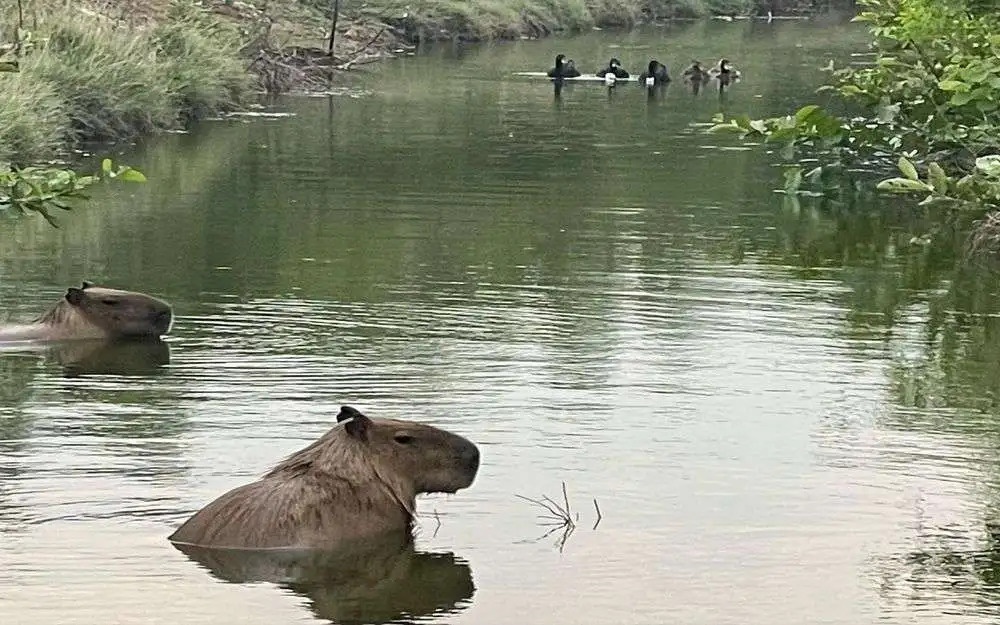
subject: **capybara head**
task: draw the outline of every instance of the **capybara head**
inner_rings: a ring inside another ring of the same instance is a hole
[[[337,418],[346,433],[370,458],[379,474],[394,481],[410,482],[413,493],[429,493],[436,492],[453,493],[472,484],[478,471],[480,458],[479,450],[472,442],[463,437],[432,426],[411,421],[388,419],[372,419],[350,406],[342,406]]]
[[[148,337],[158,337],[169,332],[173,321],[172,309],[169,304],[146,294],[103,287],[84,281],[80,288],[70,287],[64,296],[65,301],[88,321],[103,330],[111,337],[129,338]]]

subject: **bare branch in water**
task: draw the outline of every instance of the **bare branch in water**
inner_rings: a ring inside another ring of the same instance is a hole
[[[544,495],[540,498],[535,499],[518,494],[514,495],[540,508],[542,512],[538,517],[540,525],[552,527],[546,533],[536,540],[543,540],[561,529],[562,533],[557,543],[560,553],[569,537],[576,530],[576,521],[579,521],[579,512],[572,511],[565,482],[561,483],[563,500],[561,504]],[[592,529],[596,529],[603,517],[596,498],[592,500],[598,517]]]

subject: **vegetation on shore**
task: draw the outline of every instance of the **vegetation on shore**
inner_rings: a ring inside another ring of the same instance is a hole
[[[59,156],[68,147],[83,141],[124,141],[160,130],[180,127],[186,122],[226,110],[246,101],[251,83],[243,62],[238,55],[241,45],[239,34],[192,3],[173,1],[163,22],[149,28],[126,28],[98,15],[89,15],[67,6],[43,16],[34,31],[21,28],[14,34],[10,56],[17,60],[18,71],[0,74],[0,162],[37,162]]]
[[[75,146],[88,141],[125,141],[162,130],[177,128],[190,121],[234,107],[248,100],[252,81],[240,56],[241,33],[191,2],[175,0],[167,7],[163,20],[146,28],[125,26],[101,14],[66,5],[31,14],[32,31],[20,4],[11,31],[3,32],[5,72],[0,73],[0,210],[22,214],[32,210],[54,225],[53,209],[68,210],[74,201],[88,199],[82,190],[101,179],[143,180],[141,173],[125,166],[116,175],[105,158],[97,175],[85,177],[59,164]]]
[[[867,24],[873,38],[874,63],[865,66],[827,67],[831,82],[820,90],[833,93],[832,107],[850,110],[850,116],[837,114],[811,103],[786,116],[756,120],[741,115],[714,126],[713,131],[732,130],[747,138],[781,146],[781,153],[787,161],[785,191],[793,198],[804,191],[829,196],[864,187],[853,173],[860,170],[882,172],[885,177],[874,186],[883,193],[921,196],[921,208],[951,211],[953,219],[978,218],[971,240],[972,250],[1000,252],[1000,51],[1000,31],[993,22],[989,3],[978,0],[860,0],[864,10],[856,19]],[[801,162],[819,159],[806,172]]]
[[[51,208],[81,196],[75,186],[76,174],[53,161],[65,162],[72,149],[87,141],[119,142],[170,129],[247,104],[257,92],[282,92],[298,86],[323,87],[337,70],[374,60],[412,43],[432,39],[486,39],[541,36],[558,31],[574,31],[596,26],[624,25],[661,18],[681,17],[758,15],[770,10],[793,13],[827,5],[832,0],[423,0],[415,4],[399,0],[380,0],[375,4],[354,5],[354,0],[332,3],[327,0],[260,1],[257,6],[240,0],[159,0],[141,4],[122,0],[91,0],[99,4],[58,3],[51,0],[0,0],[0,179],[6,194],[0,192],[0,210],[10,207],[12,197],[59,198]],[[31,210],[39,204],[33,200],[18,204]],[[331,16],[335,25],[337,46],[331,37]],[[48,175],[54,187],[38,186]],[[46,167],[24,167],[47,162]]]

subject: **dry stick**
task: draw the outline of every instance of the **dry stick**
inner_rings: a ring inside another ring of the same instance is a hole
[[[362,46],[350,54],[353,55],[357,55],[363,52],[377,41],[386,30],[384,26],[378,33]]]
[[[22,2],[21,0],[17,0],[18,20],[18,29],[15,35],[15,45],[14,50],[15,58],[20,56],[21,52],[21,35],[23,31],[23,13]]]
[[[602,516],[601,511],[598,505],[596,498],[594,498],[593,501],[594,505],[597,515],[597,519],[592,529],[596,529],[600,523],[603,517]]]
[[[557,520],[565,521],[565,518],[557,506],[552,508],[547,502],[551,502],[551,500],[546,497],[542,500],[533,499],[520,495],[514,495],[517,497],[541,507],[550,512],[550,515],[544,518],[549,518]]]
[[[369,47],[374,44],[385,31],[383,27],[376,35],[363,46],[351,53],[352,57],[346,62],[337,66],[336,69],[348,72],[353,65],[369,63],[379,59],[381,55],[375,55],[370,57],[366,60],[362,58]]]
[[[328,53],[332,58],[334,49],[335,38],[339,12],[339,0],[333,0],[332,13],[332,21],[328,45]]]

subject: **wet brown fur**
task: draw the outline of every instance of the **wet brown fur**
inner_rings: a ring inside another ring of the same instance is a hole
[[[97,286],[84,281],[82,287],[68,287],[66,294],[47,311],[28,324],[17,325],[0,328],[0,340],[52,340],[158,338],[169,331],[173,321],[173,313],[169,304],[146,294]]]
[[[471,485],[478,470],[479,452],[475,445],[461,436],[424,424],[404,420],[372,419],[345,405],[338,416],[338,424],[314,443],[288,457],[257,481],[230,490],[197,512],[169,537],[172,542],[217,547],[264,548],[293,547],[321,548],[334,546],[344,540],[401,531],[411,531],[415,510],[415,498],[418,493],[453,492]]]

